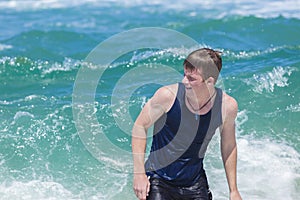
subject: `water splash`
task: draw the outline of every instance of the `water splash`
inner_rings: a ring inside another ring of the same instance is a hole
[[[274,67],[272,71],[260,74],[254,74],[253,77],[249,79],[245,79],[245,83],[252,86],[253,88],[252,90],[257,93],[261,94],[265,91],[269,93],[275,92],[274,91],[275,87],[286,87],[289,85],[288,81],[288,77],[291,76],[292,72],[298,70],[295,68],[278,66],[280,67]]]

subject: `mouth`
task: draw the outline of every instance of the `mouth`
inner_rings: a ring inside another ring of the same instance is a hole
[[[185,89],[190,90],[193,88],[191,87],[185,87]]]

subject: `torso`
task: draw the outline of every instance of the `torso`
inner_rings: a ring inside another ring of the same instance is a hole
[[[203,172],[202,161],[208,144],[214,134],[216,129],[222,124],[222,116],[221,112],[222,98],[222,91],[218,89],[218,93],[211,109],[202,115],[201,114],[199,119],[195,118],[195,114],[186,106],[185,99],[185,87],[181,84],[168,86],[168,90],[172,91],[174,98],[170,98],[170,103],[172,100],[172,104],[165,115],[164,115],[155,123],[153,141],[150,155],[146,165],[146,169],[150,175],[156,174],[164,179],[178,183],[180,182],[186,184],[193,182],[199,178]],[[156,171],[153,173],[150,171]]]

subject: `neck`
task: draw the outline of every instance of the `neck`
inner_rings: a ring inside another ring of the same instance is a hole
[[[211,90],[206,90],[209,91],[205,94],[199,95],[197,96],[196,94],[192,95],[186,95],[186,99],[189,106],[194,112],[201,112],[205,107],[209,106],[216,94],[216,89],[214,88]],[[202,94],[200,93],[199,93],[197,94]]]

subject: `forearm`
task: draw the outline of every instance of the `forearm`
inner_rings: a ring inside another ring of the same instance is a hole
[[[230,192],[238,191],[237,190],[236,172],[237,160],[237,148],[235,143],[234,146],[228,147],[226,148],[229,148],[222,151],[224,152],[222,156],[227,179]]]
[[[132,132],[132,146],[133,160],[134,168],[133,170],[134,174],[138,174],[142,173],[145,174],[144,162],[145,156],[146,142],[147,130],[144,128],[140,126],[136,125],[134,125]]]
[[[132,146],[133,158],[134,166],[133,173],[134,171],[133,183],[133,188],[136,195],[140,200],[145,200],[149,193],[150,189],[150,183],[145,173],[144,161],[146,145],[146,140],[147,130],[145,127],[135,124],[132,131]]]

